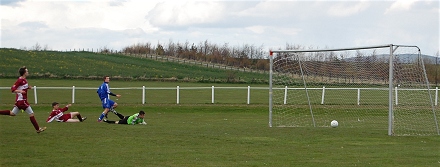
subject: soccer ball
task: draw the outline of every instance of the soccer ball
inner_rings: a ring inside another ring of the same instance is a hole
[[[338,121],[334,120],[332,121],[331,122],[331,127],[335,128],[336,127],[338,126]]]

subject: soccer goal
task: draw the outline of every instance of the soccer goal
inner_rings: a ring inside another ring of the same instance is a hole
[[[437,90],[431,89],[427,76],[424,63],[420,50],[417,46],[397,45],[391,44],[387,45],[336,49],[318,49],[308,50],[293,48],[294,49],[270,51],[269,106],[269,127],[330,127],[331,120],[338,120],[340,128],[349,128],[372,129],[388,131],[388,135],[402,136],[411,135],[440,135],[436,110]]]

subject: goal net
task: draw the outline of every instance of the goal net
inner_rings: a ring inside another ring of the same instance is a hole
[[[330,127],[331,120],[337,120],[340,128],[359,128],[367,130],[371,129],[388,131],[388,135],[404,136],[409,135],[440,135],[435,103],[436,91],[430,88],[421,52],[417,46],[408,46],[390,45],[337,49],[307,50],[299,50],[293,47],[286,50],[271,51],[270,59],[269,110],[269,127]]]

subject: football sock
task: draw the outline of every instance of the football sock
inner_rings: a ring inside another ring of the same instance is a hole
[[[81,123],[82,122],[83,122],[82,118],[80,114],[78,114],[77,117]]]
[[[105,114],[104,112],[103,112],[98,119],[98,120],[102,120],[104,118]]]
[[[121,119],[125,118],[124,117],[123,115],[119,113],[113,108],[111,108],[110,111],[114,113],[116,115]]]
[[[32,117],[29,117],[31,122],[36,130],[38,131],[39,130],[39,126],[34,116],[30,116]]]
[[[116,121],[104,121],[107,123],[111,124],[115,124]]]
[[[118,113],[116,114],[120,119],[124,119],[124,116],[122,114]]]
[[[0,115],[10,115],[10,110],[0,110]]]

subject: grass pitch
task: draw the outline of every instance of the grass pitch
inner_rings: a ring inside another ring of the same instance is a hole
[[[68,111],[78,111],[89,119],[82,123],[45,123],[51,109],[50,105],[51,101],[57,101],[64,105],[69,102],[71,92],[58,92],[45,90],[38,93],[39,103],[34,105],[30,99],[31,105],[35,112],[36,118],[40,125],[49,127],[44,133],[37,134],[33,128],[26,113],[22,113],[14,117],[0,115],[0,167],[19,166],[149,166],[171,167],[192,166],[241,166],[375,166],[440,166],[440,136],[411,136],[399,137],[387,135],[387,128],[371,129],[371,126],[349,127],[343,126],[343,121],[338,128],[322,127],[268,128],[268,105],[263,103],[267,101],[267,92],[251,98],[261,102],[247,105],[243,102],[232,104],[225,102],[216,104],[189,102],[179,105],[171,103],[140,104],[139,97],[126,94],[117,102],[121,105],[116,109],[126,116],[142,110],[146,111],[147,125],[119,125],[95,122],[102,110],[95,92],[78,97],[77,102]],[[33,80],[29,80],[31,85],[46,86],[71,86],[73,81],[75,86],[90,87],[97,87],[102,81],[64,80]],[[12,109],[13,95],[3,89],[0,98],[0,109]],[[163,86],[168,83],[111,82],[112,88],[156,84]],[[0,83],[3,88],[14,82],[3,78]],[[198,97],[198,91],[188,91],[187,98]],[[116,116],[110,113],[108,118],[115,120]],[[185,86],[201,86],[189,84]]]
[[[118,110],[125,115],[132,114],[141,109],[146,111],[147,125],[119,125],[95,122],[102,110],[100,106],[83,106],[73,105],[70,111],[80,111],[83,116],[87,116],[88,120],[82,123],[44,123],[51,109],[46,105],[33,105],[39,125],[49,127],[44,133],[37,134],[33,128],[26,113],[21,113],[16,117],[0,116],[0,132],[1,136],[0,147],[0,166],[4,167],[11,166],[436,166],[440,165],[440,138],[436,136],[410,137],[394,137],[386,135],[386,131],[357,128],[268,128],[267,106],[263,105],[171,105],[127,106],[121,105]],[[12,106],[0,105],[1,110]],[[108,119],[117,119],[115,115],[111,114]]]

